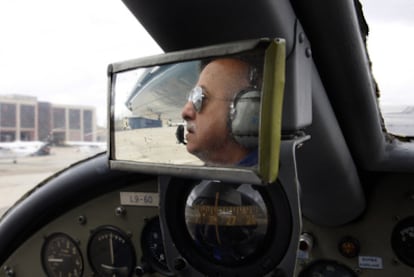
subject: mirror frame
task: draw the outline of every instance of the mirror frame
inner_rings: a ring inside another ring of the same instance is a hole
[[[188,177],[203,179],[218,180],[230,182],[238,182],[254,184],[266,184],[273,183],[277,178],[279,167],[279,158],[281,135],[282,115],[283,97],[285,82],[286,43],[284,39],[277,38],[273,39],[263,38],[192,49],[180,51],[115,63],[108,65],[108,120],[109,124],[108,131],[108,160],[110,169],[138,172],[148,174]],[[212,58],[238,54],[263,47],[265,57],[260,118],[259,139],[259,163],[257,167],[248,168],[240,167],[181,165],[162,163],[150,163],[135,161],[115,160],[115,108],[114,104],[115,90],[115,74],[142,67],[147,67],[207,58]]]

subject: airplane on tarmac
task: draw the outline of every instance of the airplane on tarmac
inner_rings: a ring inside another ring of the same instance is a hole
[[[369,28],[364,16],[363,1],[351,0],[171,1],[146,1],[122,0],[125,5],[166,53],[160,55],[113,63],[108,66],[109,92],[109,140],[107,152],[77,163],[43,182],[23,197],[3,215],[0,221],[0,276],[130,276],[301,277],[381,277],[414,275],[414,146],[411,136],[403,139],[388,132],[379,106],[380,86],[374,77],[366,44]],[[200,89],[188,93],[196,84],[179,71],[142,78],[143,74],[174,64],[183,69],[188,62],[198,65],[206,60],[235,57],[246,59],[257,57],[262,61],[263,79],[261,90],[249,90],[249,97],[231,99],[235,113],[229,113],[225,121],[238,130],[248,130],[258,149],[258,166],[217,166],[201,163],[186,151],[186,146],[176,143],[192,136],[172,128],[165,122],[180,122],[182,106],[187,105],[200,115],[210,100]],[[237,117],[246,115],[259,121],[253,127]],[[124,117],[133,118],[136,128],[124,128]],[[397,42],[394,49],[389,49],[389,55],[400,50]],[[143,87],[136,80],[149,80]],[[125,102],[134,99],[126,108]]]
[[[47,142],[37,141],[16,141],[12,142],[0,142],[0,159],[11,159],[15,164],[18,158],[23,157],[39,155],[47,155],[51,152]]]
[[[78,148],[80,152],[97,152],[95,153],[106,151],[107,147],[107,143],[105,142],[97,142],[79,141],[66,141],[62,144],[66,146],[76,147]]]

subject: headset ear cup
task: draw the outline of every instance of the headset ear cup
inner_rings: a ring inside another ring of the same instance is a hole
[[[253,89],[247,89],[249,90],[244,90],[238,93],[233,102],[230,106],[230,116],[229,114],[232,135],[237,142],[243,146],[250,149],[258,146],[259,123],[260,121],[260,98],[261,94],[260,91]]]

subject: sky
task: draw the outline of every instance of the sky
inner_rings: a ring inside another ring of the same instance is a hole
[[[0,5],[0,94],[20,94],[37,96],[39,101],[49,101],[53,103],[80,104],[97,107],[98,123],[103,126],[106,122],[107,77],[106,68],[109,63],[161,53],[160,49],[120,0],[74,0],[68,1],[46,0],[1,0]],[[410,0],[386,1],[382,0],[361,0],[370,26],[370,35],[368,41],[369,52],[373,63],[374,74],[382,92],[381,104],[407,104],[414,105],[414,54],[412,50],[414,43],[414,18],[414,1]]]
[[[97,107],[99,125],[104,125],[106,121],[107,79],[106,71],[108,64],[115,62],[162,53],[161,50],[126,7],[121,0],[75,0],[67,1],[45,0],[1,0],[0,5],[0,94],[17,94],[37,96],[39,101],[48,101],[58,104],[79,104]]]
[[[414,106],[414,53],[413,49],[414,43],[414,1],[410,0],[395,0],[391,1],[379,0],[362,0],[363,9],[370,28],[368,39],[368,50],[373,66],[373,72],[380,89],[381,93],[380,103],[386,105],[410,105]]]

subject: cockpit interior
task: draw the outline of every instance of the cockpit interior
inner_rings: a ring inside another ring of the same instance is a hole
[[[414,137],[393,134],[388,131],[379,105],[380,87],[372,71],[372,63],[367,48],[369,25],[364,17],[363,0],[330,0],[194,1],[145,1],[123,0],[118,4],[125,5],[166,53],[149,57],[131,57],[130,61],[116,61],[108,67],[108,108],[109,134],[108,151],[72,165],[45,180],[28,192],[1,217],[0,224],[0,276],[190,276],[241,277],[248,276],[351,277],[412,276],[414,272]],[[198,61],[208,58],[237,55],[259,48],[265,59],[259,133],[259,165],[253,169],[241,166],[207,166],[186,152],[181,109],[189,97],[179,93],[194,86],[198,76],[186,74],[199,69]]]

